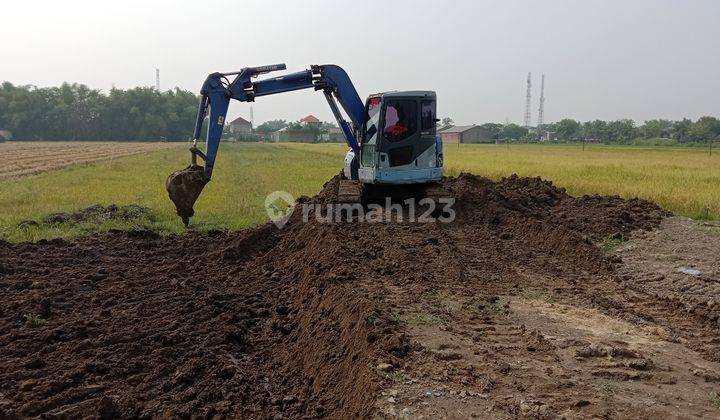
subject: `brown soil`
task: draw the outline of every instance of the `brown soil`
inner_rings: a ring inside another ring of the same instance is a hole
[[[263,418],[404,416],[409,417],[585,417],[712,416],[720,412],[712,395],[720,381],[720,366],[715,364],[720,344],[716,305],[705,311],[689,311],[675,300],[659,296],[656,288],[628,287],[639,278],[623,257],[608,252],[608,238],[638,240],[638,233],[656,230],[668,213],[649,202],[611,197],[574,197],[540,179],[511,177],[497,182],[466,174],[444,182],[457,198],[457,218],[452,224],[386,223],[303,223],[297,210],[282,230],[271,224],[239,232],[161,236],[145,231],[93,235],[70,242],[56,240],[17,244],[0,243],[0,361],[0,417],[32,416],[155,417],[225,416]],[[315,197],[302,201],[333,202],[338,181],[336,177]]]

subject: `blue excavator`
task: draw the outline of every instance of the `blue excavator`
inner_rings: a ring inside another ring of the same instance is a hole
[[[438,182],[443,178],[443,157],[442,144],[436,132],[436,94],[432,91],[395,91],[369,95],[364,104],[346,72],[337,65],[312,65],[310,69],[263,80],[253,80],[260,75],[286,69],[285,63],[256,67],[248,67],[236,72],[209,74],[203,85],[192,145],[190,166],[169,176],[166,183],[168,193],[185,225],[194,213],[193,206],[204,187],[211,179],[224,127],[230,99],[251,103],[258,97],[304,89],[322,91],[343,134],[348,147],[338,191],[338,203],[360,203],[369,188],[380,187],[413,190],[416,196],[434,197],[447,195]],[[206,118],[208,123],[205,151],[197,147]],[[346,121],[339,109],[338,102],[350,121]],[[198,157],[204,162],[204,166],[198,163]]]

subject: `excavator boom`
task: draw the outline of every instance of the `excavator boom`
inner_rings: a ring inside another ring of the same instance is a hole
[[[365,122],[365,110],[361,99],[347,74],[341,67],[334,65],[313,65],[310,69],[278,77],[256,81],[252,80],[262,74],[286,69],[285,63],[265,66],[244,68],[240,71],[228,73],[212,73],[206,79],[201,90],[201,98],[194,132],[190,166],[171,174],[166,183],[166,187],[170,198],[174,202],[178,214],[187,227],[190,218],[194,213],[193,206],[205,186],[211,179],[230,101],[232,99],[244,102],[252,102],[258,97],[310,88],[323,91],[338,125],[342,129],[346,142],[355,155],[359,156],[358,132]],[[207,117],[208,124],[205,152],[196,147],[202,133],[203,123]],[[344,119],[338,107],[337,101],[350,119],[352,125]],[[204,165],[198,164],[198,157],[203,161]]]

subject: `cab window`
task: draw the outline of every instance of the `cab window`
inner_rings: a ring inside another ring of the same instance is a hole
[[[421,100],[421,130],[424,134],[428,133],[433,135],[435,133],[436,123],[436,118],[435,101],[429,100]]]
[[[366,123],[364,128],[363,143],[367,143],[376,135],[379,118],[379,115],[381,107],[381,97],[372,97],[367,100],[366,106]]]
[[[404,100],[388,100],[386,105],[383,132],[385,138],[391,141],[399,141],[407,138],[413,135],[417,130],[417,102],[414,100]]]

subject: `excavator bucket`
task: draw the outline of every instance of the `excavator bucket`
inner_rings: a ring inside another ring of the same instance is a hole
[[[197,165],[190,165],[184,169],[173,173],[169,176],[166,182],[166,188],[170,198],[175,205],[177,213],[182,219],[185,226],[188,226],[190,217],[194,215],[193,206],[207,182],[204,173],[204,167]]]

